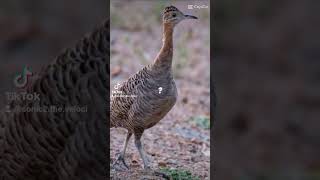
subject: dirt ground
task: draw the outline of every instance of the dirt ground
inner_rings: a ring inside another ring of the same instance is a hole
[[[167,168],[183,170],[188,170],[195,176],[201,179],[209,179],[210,174],[209,170],[210,164],[210,133],[209,129],[199,125],[195,119],[206,119],[209,123],[210,119],[210,72],[209,17],[208,19],[209,10],[203,11],[194,10],[187,13],[198,16],[200,20],[194,21],[183,22],[176,27],[174,37],[174,51],[173,70],[179,96],[176,104],[170,112],[155,126],[145,131],[142,141],[144,145],[145,150],[149,156],[152,163],[151,168],[157,170],[163,168]],[[161,8],[166,4],[144,3],[142,7],[140,3],[130,3],[125,5],[120,3],[111,3],[111,10],[111,88],[117,83],[123,81],[146,65],[152,63],[162,44],[162,29],[160,21]],[[130,167],[130,171],[119,171],[111,170],[111,175],[112,179],[162,179],[146,173],[142,170],[143,164],[138,152],[131,138],[125,158],[127,163]],[[114,161],[116,157],[116,153],[120,152],[125,138],[126,130],[122,129],[111,129],[110,136],[111,160]],[[173,4],[182,11],[187,11],[187,3],[182,1],[178,4]],[[125,11],[132,16],[127,18],[118,13]],[[142,21],[141,15],[145,15],[151,14]],[[139,11],[143,14],[135,13]],[[154,12],[156,8],[158,12]]]
[[[164,167],[182,169],[191,171],[193,175],[199,176],[202,179],[209,179],[210,155],[210,134],[209,130],[200,128],[190,123],[189,119],[195,115],[193,114],[201,114],[209,116],[209,102],[208,98],[204,98],[210,93],[208,89],[189,91],[182,83],[177,87],[180,91],[180,98],[175,106],[168,115],[155,126],[151,128],[144,133],[143,140],[145,150],[152,161],[152,168],[157,169]],[[115,159],[117,153],[121,150],[126,133],[126,130],[122,129],[111,129],[110,136],[111,157],[112,161]],[[129,166],[134,170],[141,170],[142,166],[142,162],[132,140],[129,143],[126,160]],[[111,170],[112,177],[126,176],[127,172],[121,173],[122,172],[116,173]],[[201,99],[189,99],[190,96],[197,96],[204,97]]]

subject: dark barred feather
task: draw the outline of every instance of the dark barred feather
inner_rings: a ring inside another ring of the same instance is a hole
[[[106,109],[109,109],[108,97],[109,91],[109,84],[108,80],[109,72],[109,21],[106,22],[76,44],[74,48],[67,49],[58,56],[53,63],[44,68],[32,85],[28,90],[29,93],[36,93],[40,94],[41,101],[28,103],[23,102],[19,103],[30,107],[56,106],[65,108],[74,106],[87,107],[87,112],[26,112],[6,113],[0,118],[1,153],[0,180],[17,180],[21,179],[32,180],[72,180],[105,179],[106,165],[105,147],[106,147],[107,118]]]

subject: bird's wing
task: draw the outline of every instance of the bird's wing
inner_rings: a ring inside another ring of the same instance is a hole
[[[112,100],[111,103],[111,119],[116,119],[119,121],[120,119],[124,120],[127,119],[129,110],[133,107],[132,106],[137,99],[147,80],[150,76],[148,69],[149,68],[147,65],[146,67],[139,71],[135,74],[131,76],[128,80],[124,81],[119,88],[120,93],[122,94],[113,94]],[[122,96],[127,94],[127,97]]]

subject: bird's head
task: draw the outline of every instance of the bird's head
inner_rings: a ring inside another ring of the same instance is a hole
[[[169,23],[173,25],[175,25],[182,21],[182,20],[189,19],[198,19],[197,17],[190,15],[186,15],[180,11],[180,10],[173,6],[169,6],[165,8],[163,12],[163,22],[165,23]]]

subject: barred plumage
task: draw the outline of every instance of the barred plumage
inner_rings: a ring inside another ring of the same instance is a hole
[[[87,112],[67,112],[67,108],[63,112],[15,112],[2,114],[0,121],[0,140],[1,152],[0,180],[17,180],[21,179],[44,180],[101,179],[105,179],[106,161],[105,151],[107,135],[105,133],[107,130],[107,118],[106,109],[110,109],[107,102],[109,91],[109,84],[108,80],[109,72],[109,21],[105,21],[101,26],[77,43],[75,47],[67,49],[58,56],[52,63],[42,70],[38,77],[27,90],[28,93],[36,93],[40,94],[41,101],[23,102],[11,102],[12,109],[18,106],[25,107],[33,107],[56,106],[66,108],[73,106],[87,107]]]
[[[126,128],[128,131],[127,137],[124,143],[124,146],[118,158],[114,163],[114,165],[120,161],[128,168],[124,160],[125,151],[126,151],[127,144],[132,134],[135,136],[135,144],[139,152],[144,164],[144,168],[149,168],[149,164],[145,153],[143,150],[140,139],[145,129],[152,127],[160,121],[171,109],[175,103],[178,95],[176,86],[173,78],[172,71],[173,43],[173,33],[175,25],[185,19],[196,19],[196,17],[188,15],[185,15],[173,6],[164,8],[163,21],[163,44],[161,49],[154,62],[130,77],[127,81],[123,82],[119,89],[123,93],[127,95],[134,95],[137,97],[113,97],[111,104],[111,127],[119,127]],[[160,94],[158,88],[161,86],[162,90]]]

